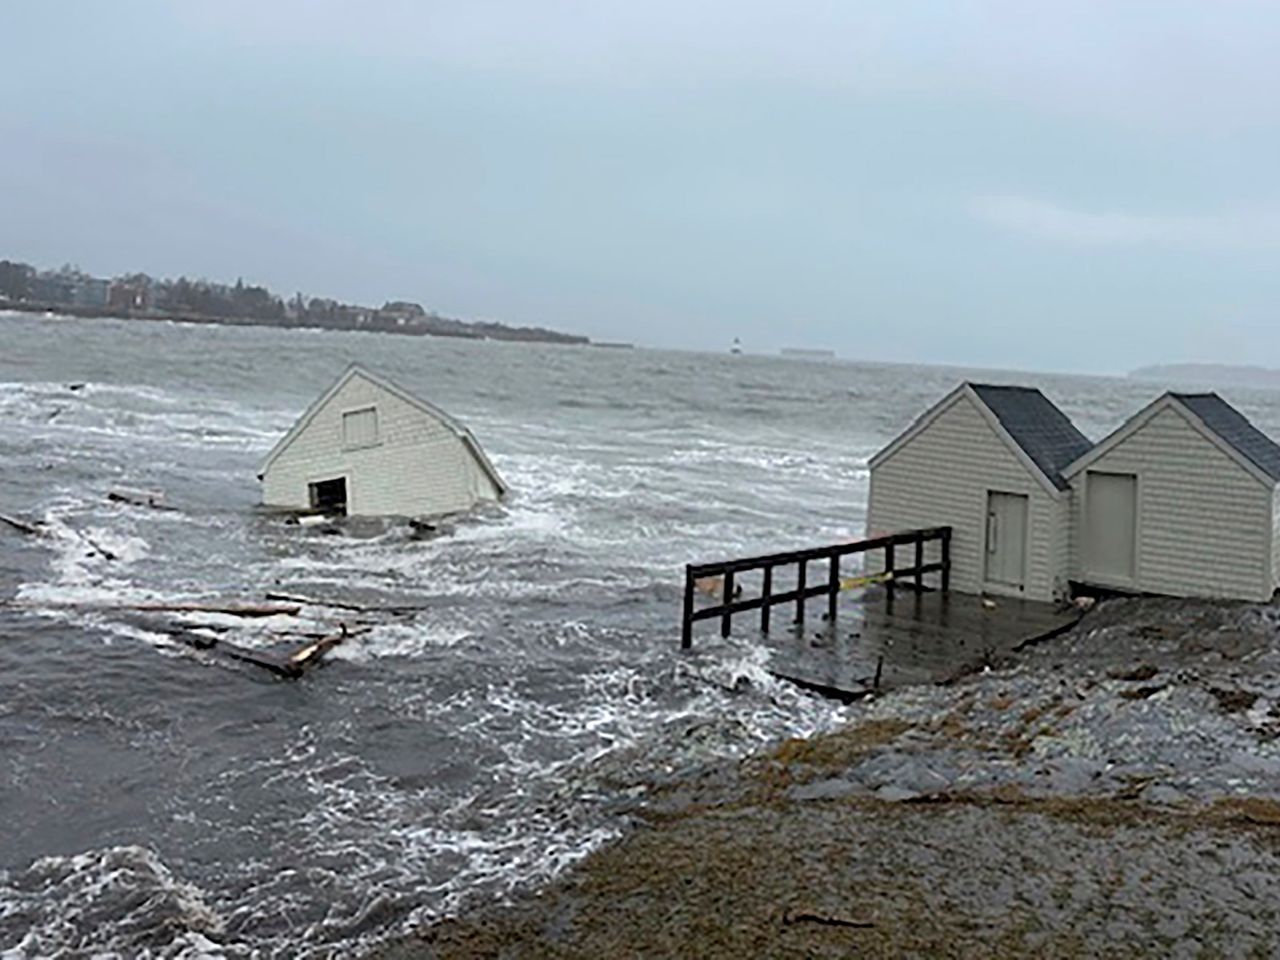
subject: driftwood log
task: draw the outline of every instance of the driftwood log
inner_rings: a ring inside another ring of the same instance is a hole
[[[325,654],[350,637],[368,632],[370,628],[348,630],[345,624],[341,624],[338,632],[324,636],[291,652],[276,652],[250,648],[219,637],[214,637],[183,628],[174,629],[170,631],[177,640],[193,648],[210,652],[264,669],[277,676],[288,679],[297,679],[313,668],[324,662]]]
[[[43,535],[45,531],[41,526],[36,523],[28,522],[8,515],[0,514],[0,521],[18,531],[26,535],[37,536]]]
[[[104,547],[87,534],[77,531],[77,535],[95,552],[104,559],[110,562],[114,562],[119,559],[115,553]]]
[[[162,493],[153,491],[138,491],[121,488],[116,488],[109,491],[106,496],[108,501],[166,511],[172,511],[177,509],[164,503]]]
[[[227,602],[186,602],[119,604],[83,602],[31,604],[19,601],[8,601],[3,606],[30,609],[64,609],[141,612],[146,613],[214,613],[249,618],[256,618],[280,615],[294,616],[301,610],[300,606],[295,604],[254,604]]]
[[[340,632],[305,645],[290,655],[288,659],[290,663],[302,669],[319,662],[329,650],[346,640],[349,634],[345,624],[340,624]]]
[[[26,535],[33,536],[42,536],[48,533],[47,527],[40,521],[28,521],[8,515],[0,514],[0,522]],[[72,531],[96,553],[109,561],[114,561],[119,558],[115,553],[104,547],[87,534],[80,531]]]
[[[266,600],[344,610],[361,613],[381,613],[395,615],[408,615],[428,609],[425,605],[364,605],[350,602],[325,600],[281,592],[267,592],[265,596]]]
[[[125,609],[144,612],[208,613],[221,614],[249,618],[259,618],[279,615],[294,616],[300,612],[300,606],[296,604],[267,603],[261,604],[254,603],[222,602],[179,602],[175,603],[152,603],[131,605]]]

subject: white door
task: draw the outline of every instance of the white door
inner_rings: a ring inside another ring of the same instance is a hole
[[[988,495],[986,526],[986,546],[985,569],[987,584],[1023,591],[1026,581],[1026,543],[1028,508],[1028,497],[1024,495],[990,491]]]
[[[1088,471],[1086,479],[1086,503],[1085,548],[1086,572],[1092,579],[1130,584],[1136,580],[1136,505],[1137,475]]]

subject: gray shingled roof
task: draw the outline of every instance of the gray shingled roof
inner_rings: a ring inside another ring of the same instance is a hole
[[[1000,385],[970,384],[971,388],[996,417],[1015,442],[1058,488],[1065,490],[1069,486],[1060,473],[1064,468],[1092,448],[1093,444],[1074,425],[1067,416],[1036,388]]]
[[[1275,482],[1280,482],[1280,446],[1259,430],[1241,413],[1215,393],[1170,393],[1172,397],[1195,415],[1224,442],[1254,464]]]

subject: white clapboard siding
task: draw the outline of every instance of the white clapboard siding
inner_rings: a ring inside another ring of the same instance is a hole
[[[1272,539],[1271,560],[1270,581],[1273,591],[1280,587],[1280,487],[1277,488],[1273,496],[1272,507]]]
[[[1137,475],[1137,525],[1136,583],[1119,585],[1134,591],[1193,597],[1230,597],[1261,600],[1269,598],[1274,588],[1273,500],[1276,492],[1193,426],[1177,405],[1167,405],[1069,479],[1077,502],[1075,530],[1084,531],[1088,470]],[[1090,583],[1084,550],[1077,547],[1072,556],[1074,578]]]
[[[948,525],[953,528],[951,551],[951,589],[975,594],[984,590],[987,495],[990,490],[1028,496],[1027,578],[1022,597],[1047,601],[1064,593],[1068,541],[1066,495],[1054,497],[999,435],[968,393],[960,392],[924,428],[873,466],[871,470],[867,536],[925,527]],[[882,569],[879,551],[868,556],[868,569]],[[932,544],[928,559],[937,559],[937,546]]]
[[[1081,495],[1073,482],[1069,495],[1063,500],[1067,513],[1067,530],[1068,546],[1065,569],[1069,580],[1079,582],[1083,552],[1083,531],[1084,518]]]
[[[1051,568],[1054,581],[1054,592],[1056,597],[1065,597],[1070,593],[1069,579],[1072,557],[1076,548],[1075,509],[1075,498],[1071,490],[1066,490],[1056,503],[1057,517],[1054,523],[1054,549],[1051,561]]]
[[[437,516],[470,510],[480,502],[499,499],[504,491],[499,480],[465,432],[417,401],[359,368],[352,368],[318,408],[310,410],[266,462],[263,471],[263,500],[269,506],[303,509],[309,507],[309,483],[339,477],[346,478],[349,515]],[[361,416],[347,421],[344,432],[344,415],[372,409],[376,417]]]

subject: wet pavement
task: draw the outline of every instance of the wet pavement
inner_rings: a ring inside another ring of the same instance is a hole
[[[842,602],[836,621],[827,623],[810,616],[808,625],[778,632],[763,641],[771,651],[770,669],[775,675],[826,695],[849,700],[874,692],[946,681],[1004,660],[1022,647],[1067,630],[1076,623],[1081,612],[1072,607],[1013,598],[983,597],[953,592],[898,590],[893,594],[879,588],[853,602]]]

